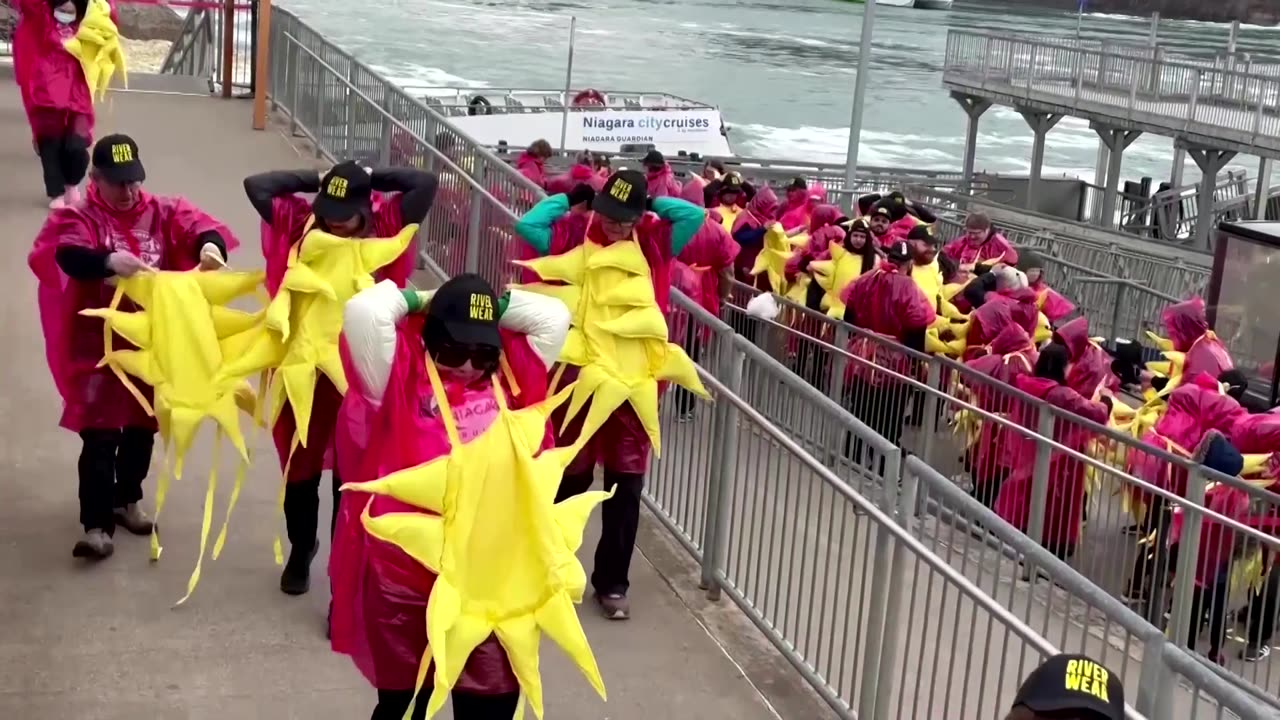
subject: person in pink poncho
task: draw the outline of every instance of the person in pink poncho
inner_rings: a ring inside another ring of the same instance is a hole
[[[768,185],[764,185],[752,195],[745,210],[736,216],[731,234],[741,249],[736,259],[734,271],[735,276],[739,281],[764,290],[768,289],[768,275],[764,273],[753,277],[751,273],[758,255],[763,248],[765,236],[770,226],[777,222],[779,207],[777,196]]]
[[[1070,559],[1078,543],[1085,502],[1085,463],[1063,452],[1054,452],[1050,463],[1046,503],[1043,509],[1043,546],[1065,562]],[[1102,401],[1092,401],[1074,390],[1065,382],[1070,353],[1060,342],[1052,342],[1039,352],[1033,375],[1021,375],[1014,380],[1018,389],[1057,408],[1099,424],[1106,422],[1110,412],[1111,395],[1104,395]],[[1029,525],[1030,514],[1038,510],[1031,507],[1031,493],[1037,445],[1031,436],[1019,435],[1016,441],[1014,471],[999,490],[994,509],[1001,518],[1025,532]],[[1053,441],[1082,454],[1094,434],[1077,424],[1060,420],[1054,423]],[[1038,425],[1039,411],[1033,404],[1020,405],[1018,424],[1034,432]]]
[[[791,235],[798,234],[811,224],[811,216],[816,209],[826,203],[827,193],[824,187],[816,183],[797,190],[805,182],[801,179],[797,178],[787,190],[787,201],[779,220],[784,230]],[[798,203],[793,200],[798,196],[803,200]]]
[[[860,215],[868,217],[880,248],[886,247],[894,242],[907,239],[915,227],[922,225],[928,226],[936,221],[936,216],[926,208],[910,201],[900,191],[894,191],[885,195],[873,194],[859,198],[857,204]],[[888,219],[887,225],[882,221]]]
[[[451,279],[431,294],[404,290],[385,280],[355,296],[346,304],[341,351],[351,386],[342,404],[337,431],[338,460],[343,478],[364,483],[450,452],[449,441],[424,359],[429,356],[437,368],[463,443],[485,432],[498,416],[492,381],[504,356],[516,386],[501,380],[509,405],[518,409],[544,400],[547,389],[547,371],[559,354],[571,323],[568,309],[556,299],[515,289],[500,297],[479,275],[465,274]],[[426,615],[435,575],[398,547],[370,536],[361,520],[361,513],[422,512],[389,497],[346,491],[342,496],[329,567],[333,595],[331,644],[335,652],[348,655],[378,693],[372,720],[401,720],[413,699],[419,666],[427,646]],[[491,635],[468,657],[452,696],[454,717],[463,720],[513,717],[520,688],[502,645]],[[417,718],[424,714],[433,683],[429,674],[415,708]],[[470,307],[495,308],[493,314],[473,319]]]
[[[1094,399],[1101,387],[1115,393],[1120,388],[1119,379],[1111,369],[1112,358],[1109,353],[1090,338],[1088,331],[1088,319],[1082,316],[1068,322],[1055,330],[1054,337],[1067,347],[1070,354],[1070,365],[1067,372],[1067,383],[1084,397]]]
[[[926,331],[937,318],[934,304],[910,277],[914,256],[906,241],[890,247],[879,267],[853,281],[843,292],[846,322],[920,352],[924,352]],[[898,444],[902,431],[909,387],[889,376],[889,372],[907,375],[916,374],[915,362],[903,353],[867,338],[856,336],[850,342],[849,352],[870,362],[874,367],[868,367],[861,363],[850,362],[847,372],[851,412],[874,431],[894,444]],[[853,443],[852,453],[855,460],[861,460],[861,441]]]
[[[1036,295],[1038,307],[1052,324],[1057,324],[1075,312],[1076,307],[1072,302],[1048,285],[1044,278],[1044,260],[1037,252],[1025,251],[1020,254],[1016,267],[1027,276],[1028,286]]]
[[[597,191],[603,186],[604,178],[597,173],[594,166],[594,158],[590,152],[582,152],[576,157],[575,162],[565,173],[550,178],[546,183],[546,190],[548,194],[567,194],[580,184],[585,184]]]
[[[1186,354],[1181,373],[1185,378],[1199,373],[1206,373],[1215,378],[1235,366],[1224,345],[1209,328],[1202,298],[1196,297],[1170,306],[1161,311],[1161,322],[1174,350]]]
[[[546,174],[545,163],[555,154],[549,142],[544,139],[539,139],[530,144],[528,148],[516,159],[515,166],[519,173],[540,188],[546,188],[548,178]]]
[[[85,200],[51,213],[36,238],[27,260],[38,281],[38,299],[48,365],[64,405],[60,426],[79,434],[83,443],[78,463],[80,514],[84,535],[73,547],[74,556],[98,560],[113,554],[112,536],[118,524],[133,534],[146,535],[152,531],[152,523],[140,506],[143,482],[149,470],[157,424],[108,367],[99,367],[104,353],[103,319],[79,315],[80,310],[108,307],[114,295],[110,279],[155,270],[215,269],[239,243],[225,226],[181,198],[154,196],[141,189],[146,176],[137,144],[125,135],[112,135],[102,138],[93,149],[89,188]],[[113,338],[113,348],[129,347],[121,337]],[[139,389],[148,396],[151,388],[134,379]]]
[[[1010,324],[1017,325],[1029,334],[1034,335],[1039,319],[1039,311],[1034,292],[1027,288],[1027,277],[1013,268],[1005,266],[991,272],[996,279],[996,291],[985,293],[980,300],[970,292],[973,283],[966,287],[966,295],[974,309],[970,312],[964,357],[968,359],[986,354],[989,344]]]
[[[89,149],[92,143],[95,115],[92,98],[80,61],[66,50],[64,43],[75,35],[88,5],[87,0],[18,0],[17,7],[22,17],[14,34],[13,49],[15,70],[14,74],[29,121],[36,150],[41,162],[45,191],[53,209],[79,201],[79,185],[84,178],[89,164]]]
[[[965,361],[965,365],[975,373],[991,379],[991,383],[974,381],[968,384],[976,405],[982,410],[1014,420],[1021,403],[1009,393],[1003,391],[1002,385],[1015,385],[1019,378],[1033,373],[1039,354],[1030,334],[1016,323],[1007,323],[990,343],[988,354]],[[982,419],[977,441],[970,449],[967,462],[973,483],[973,496],[991,508],[1004,481],[1017,467],[1016,448],[1021,435],[993,421]]]
[[[1263,547],[1264,586],[1251,594],[1247,610],[1248,620],[1246,645],[1240,658],[1247,662],[1256,662],[1269,657],[1280,603],[1280,563],[1274,551]],[[1270,456],[1263,478],[1272,480],[1265,488],[1271,492],[1280,491],[1280,441],[1280,413],[1273,411],[1263,414],[1245,416],[1236,422],[1229,436],[1230,443],[1244,454],[1266,454]],[[1249,517],[1245,522],[1261,530],[1276,534],[1277,514],[1273,506],[1263,517]],[[1241,398],[1248,385],[1242,373],[1233,371],[1239,385],[1227,390],[1231,394],[1237,390]],[[1257,522],[1263,518],[1272,524],[1269,528],[1260,528]],[[1248,478],[1255,483],[1261,478]]]
[[[341,237],[392,237],[408,225],[422,223],[433,203],[438,181],[434,174],[411,168],[370,169],[353,162],[343,162],[323,174],[312,170],[266,172],[245,178],[244,187],[250,202],[262,220],[262,249],[265,260],[267,292],[274,296],[283,278],[291,249],[300,242],[311,225]],[[332,434],[342,396],[323,374],[318,377],[306,442],[295,447],[296,423],[292,410],[286,405],[272,430],[280,466],[288,469],[284,502],[287,535],[292,548],[280,579],[281,591],[294,596],[306,593],[310,586],[310,563],[318,548],[319,488],[323,472],[331,463]],[[412,243],[402,256],[377,274],[403,287],[413,270],[416,250]],[[341,479],[332,477],[332,492],[336,502]],[[302,197],[301,193],[316,193],[314,200]]]
[[[649,197],[653,198],[664,197],[680,198],[685,189],[676,178],[672,169],[661,152],[657,150],[650,150],[644,157],[642,161],[645,172]]]
[[[980,264],[993,266],[997,264],[1017,265],[1018,253],[1004,236],[994,230],[989,216],[981,212],[973,212],[966,217],[964,234],[947,243],[942,250],[958,264],[962,276],[972,274],[976,266]]]

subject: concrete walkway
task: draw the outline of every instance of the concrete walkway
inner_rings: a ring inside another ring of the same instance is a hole
[[[5,490],[0,513],[0,718],[31,720],[154,720],[257,719],[358,720],[369,716],[374,694],[346,659],[331,653],[324,638],[326,546],[316,561],[316,591],[293,599],[278,592],[278,570],[270,560],[279,474],[266,437],[255,437],[256,461],[233,521],[228,547],[217,563],[206,562],[201,586],[187,606],[172,610],[195,560],[204,477],[213,456],[206,437],[189,460],[186,480],[175,486],[163,518],[166,551],[160,564],[149,564],[145,538],[117,537],[116,557],[93,567],[74,562],[70,550],[77,536],[76,463],[80,440],[57,427],[59,403],[46,369],[34,298],[34,280],[25,267],[26,252],[46,213],[35,159],[17,92],[10,80],[0,78],[0,214],[6,220],[5,265],[10,271],[0,304],[0,336],[6,380],[0,388],[0,478]],[[687,717],[768,720],[777,715],[645,558],[638,554],[632,569],[634,620],[609,624],[584,607],[582,617],[610,691],[610,702],[602,704],[552,645],[545,645],[543,659],[549,718],[640,720]],[[247,268],[258,264],[258,221],[239,188],[242,177],[254,171],[310,165],[277,132],[252,133],[249,104],[196,97],[132,93],[112,95],[100,110],[97,133],[128,132],[139,142],[152,193],[180,193],[229,224],[245,245],[231,265]],[[223,462],[223,499],[229,484],[231,462]]]

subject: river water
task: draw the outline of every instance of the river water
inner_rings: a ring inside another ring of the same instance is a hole
[[[577,16],[574,86],[637,91],[664,91],[717,105],[725,116],[734,148],[740,155],[844,162],[859,42],[862,6],[836,0],[394,0],[354,3],[341,0],[287,0],[285,6],[389,78],[408,85],[555,88],[564,87],[570,16]],[[947,29],[996,30],[1039,35],[1074,35],[1076,14],[967,0],[958,0],[950,12],[878,6],[860,156],[860,164],[958,170],[961,163],[965,115],[940,85]],[[985,171],[1027,172],[1032,134],[1016,111],[996,106],[983,115],[976,167]],[[1066,117],[1048,136],[1044,173],[1092,178],[1098,139],[1084,121]],[[1159,28],[1160,42],[1174,49],[1210,54],[1226,45],[1227,25],[1165,20]],[[1172,152],[1170,139],[1143,136],[1125,154],[1124,178],[1169,177]],[[1146,41],[1151,20],[1094,14],[1083,17],[1083,37]],[[1280,29],[1244,27],[1238,48],[1263,55],[1276,53]],[[1256,171],[1256,164],[1242,158],[1240,166]],[[1186,178],[1197,175],[1189,163]]]

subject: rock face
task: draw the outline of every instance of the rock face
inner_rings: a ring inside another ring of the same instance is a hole
[[[157,5],[118,4],[119,31],[124,37],[136,40],[157,40],[172,41],[176,39],[183,25],[183,19],[170,9]]]
[[[1149,16],[1156,12],[1160,13],[1162,18],[1190,19],[1223,22],[1237,20],[1247,24],[1270,25],[1280,24],[1280,0],[1088,0],[1087,12],[1112,13],[1139,16]],[[1078,0],[1004,0],[1010,4],[1039,6],[1075,10],[1078,6]]]

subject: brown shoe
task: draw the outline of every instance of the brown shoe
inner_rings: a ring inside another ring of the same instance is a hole
[[[627,620],[630,616],[630,612],[629,601],[625,595],[617,594],[596,594],[595,599],[606,619],[615,620]]]
[[[117,525],[124,528],[132,534],[142,536],[149,535],[153,532],[154,524],[147,514],[136,504],[131,504],[114,510],[114,518]]]
[[[88,530],[82,539],[77,542],[73,548],[73,557],[95,560],[101,560],[110,557],[114,550],[112,539],[102,529]]]

